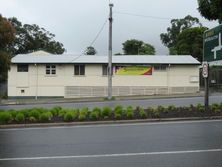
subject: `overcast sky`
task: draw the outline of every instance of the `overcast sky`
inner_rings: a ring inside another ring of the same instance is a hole
[[[83,52],[87,46],[89,46],[105,22],[108,17],[109,11],[109,0],[0,0],[0,13],[5,17],[17,17],[22,23],[33,24],[37,24],[41,27],[43,27],[56,35],[55,39],[63,43],[68,53],[73,53],[75,54]],[[217,22],[209,22],[201,17],[197,10],[197,0],[110,0],[114,4],[113,13],[114,11],[113,34],[113,53],[122,52],[122,43],[128,39],[138,39],[151,44],[156,48],[157,54],[168,54],[168,50],[162,44],[160,40],[160,34],[167,31],[166,30],[170,25],[170,18],[182,18],[189,14],[200,19],[205,26],[211,28],[217,25]],[[107,22],[101,34],[93,46],[95,47],[99,55],[107,54],[108,44],[108,22]],[[155,16],[153,17],[138,17],[121,13],[129,13],[147,16]]]

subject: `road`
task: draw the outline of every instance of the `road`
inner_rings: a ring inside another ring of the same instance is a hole
[[[72,102],[66,103],[60,103],[40,104],[36,104],[16,105],[0,105],[0,109],[18,109],[27,108],[40,107],[51,108],[56,106],[60,106],[66,108],[80,108],[87,107],[91,109],[95,107],[100,107],[109,106],[113,108],[117,105],[129,106],[138,107],[136,106],[145,107],[154,107],[160,105],[169,106],[167,105],[184,106],[188,106],[191,104],[195,104],[193,105],[200,103],[204,104],[204,98],[202,97],[185,97],[183,98],[168,98],[154,99],[134,100],[118,100],[112,101],[92,102],[76,102],[70,103]],[[210,103],[218,103],[222,102],[222,98],[221,94],[216,96],[210,96]]]
[[[142,167],[158,167],[162,166],[167,167],[222,167],[222,120],[207,121],[170,122],[154,123],[130,124],[96,125],[86,126],[55,127],[22,129],[0,129],[0,166],[5,167],[40,167],[44,166],[51,167],[96,167],[100,166],[107,167],[133,167],[137,166]]]

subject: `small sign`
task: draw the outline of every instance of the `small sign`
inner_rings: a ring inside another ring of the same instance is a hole
[[[203,62],[202,67],[202,74],[204,78],[207,78],[208,76],[208,63],[207,62]]]

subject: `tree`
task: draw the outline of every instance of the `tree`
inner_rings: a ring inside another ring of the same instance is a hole
[[[198,9],[202,16],[209,20],[218,20],[221,25],[222,21],[222,0],[198,0],[199,9],[198,7]]]
[[[7,73],[10,68],[10,57],[8,53],[6,51],[7,46],[14,40],[15,36],[15,30],[9,21],[5,18],[0,15],[0,83],[6,81],[7,79]]]
[[[203,48],[203,33],[209,28],[203,27],[196,27],[192,28],[186,29],[179,34],[177,41],[176,47],[176,52],[180,55],[191,55],[195,58],[199,60],[198,61],[202,62]]]
[[[125,55],[154,55],[155,53],[155,48],[151,45],[147,43],[145,43],[142,41],[134,39],[129,40],[125,41],[122,45],[123,45],[123,51]]]
[[[85,55],[95,55],[97,52],[94,47],[90,46],[88,47],[87,47],[85,51]]]
[[[55,35],[44,29],[35,24],[30,25],[28,24],[24,24],[24,25],[14,17],[8,19],[15,28],[16,30],[16,36],[14,41],[12,44],[7,47],[8,51],[13,55],[28,53],[35,51],[42,50],[54,54],[62,54],[65,50],[62,43],[58,42],[54,40]]]
[[[175,46],[177,43],[178,36],[183,30],[187,29],[196,25],[202,26],[198,18],[193,17],[189,15],[182,19],[172,19],[171,22],[171,27],[168,27],[167,29],[167,33],[161,33],[160,36],[162,43],[169,48],[170,55],[171,54],[177,54],[175,47]]]

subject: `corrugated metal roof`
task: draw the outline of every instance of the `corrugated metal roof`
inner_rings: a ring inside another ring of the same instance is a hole
[[[19,55],[18,55],[13,58],[12,59],[12,63],[27,63],[31,64],[36,63],[38,64],[43,63],[68,64],[80,63],[89,64],[100,64],[107,63],[108,61],[108,56],[99,56],[95,55],[89,56],[84,55],[80,56],[73,55],[69,54],[57,55],[53,55],[41,56],[29,54],[23,54]],[[200,64],[200,62],[195,59],[191,56],[187,55],[172,56],[164,55],[152,55],[154,56],[146,55],[122,55],[120,56],[113,56],[113,61],[111,61],[115,64]]]

